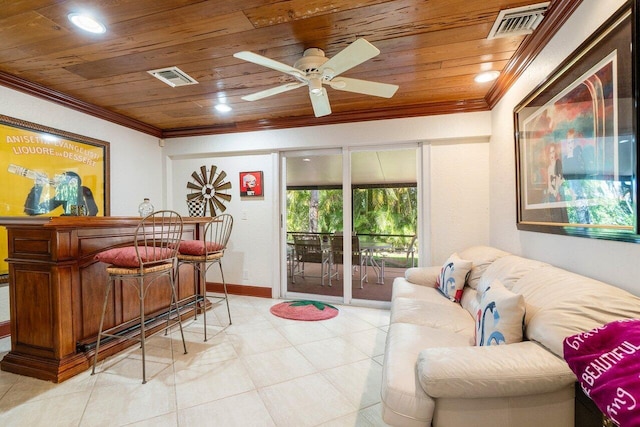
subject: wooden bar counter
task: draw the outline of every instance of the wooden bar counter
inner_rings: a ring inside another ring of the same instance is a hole
[[[94,255],[106,249],[132,244],[136,227],[141,219],[137,217],[0,217],[0,225],[8,229],[9,296],[10,300],[11,350],[0,363],[1,370],[57,382],[61,382],[89,368],[92,362],[107,278],[105,264],[94,260]],[[116,283],[107,311],[105,327],[116,333],[136,334],[139,312],[139,303],[135,288],[124,283]],[[170,298],[170,287],[154,283],[149,289],[145,303],[146,315],[149,319],[149,332],[160,329],[166,322]],[[188,266],[182,266],[177,288],[181,316],[192,315],[195,305],[195,284],[193,270]],[[199,239],[202,224],[211,218],[184,217],[183,239]],[[99,360],[137,343],[115,339],[101,344]]]

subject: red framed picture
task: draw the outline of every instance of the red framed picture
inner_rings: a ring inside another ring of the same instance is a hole
[[[263,196],[263,171],[251,171],[249,172],[240,172],[239,176],[240,184],[240,195],[243,197],[250,197]]]

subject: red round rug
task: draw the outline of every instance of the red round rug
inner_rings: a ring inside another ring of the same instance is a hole
[[[278,317],[295,320],[308,321],[326,320],[337,316],[339,312],[337,308],[328,304],[316,301],[304,300],[299,301],[289,301],[280,303],[275,305],[270,308],[271,313]]]

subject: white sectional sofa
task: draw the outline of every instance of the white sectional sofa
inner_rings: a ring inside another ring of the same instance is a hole
[[[391,316],[386,344],[381,395],[384,421],[392,426],[477,427],[574,426],[574,385],[576,378],[563,359],[563,339],[620,318],[640,318],[640,298],[613,286],[537,261],[516,256],[491,247],[474,247],[458,252],[459,259],[471,261],[471,268],[466,278],[460,302],[453,302],[435,287],[443,266],[408,269],[405,278],[394,279]],[[481,311],[488,311],[483,293],[492,288],[500,291],[500,282],[525,313],[519,317],[522,341],[501,345],[476,345],[476,319]]]

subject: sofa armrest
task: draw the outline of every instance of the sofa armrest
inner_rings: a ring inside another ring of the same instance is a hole
[[[429,267],[416,267],[410,268],[405,271],[405,278],[408,282],[419,285],[431,287],[435,287],[436,281],[441,271],[441,266],[433,266]]]
[[[576,381],[576,377],[563,359],[559,358],[535,342],[526,341],[509,345],[444,348],[430,348],[421,351],[417,361],[418,379],[425,392],[433,398],[482,398],[520,396],[550,392],[572,385]]]

